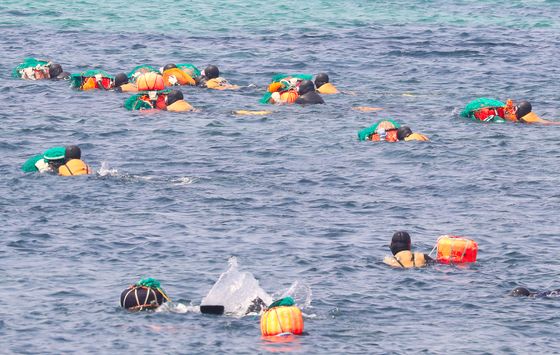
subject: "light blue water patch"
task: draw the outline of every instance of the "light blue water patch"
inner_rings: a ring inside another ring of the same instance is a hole
[[[136,1],[133,6],[122,6],[121,2],[105,1],[79,1],[62,4],[58,1],[26,2],[8,0],[2,5],[5,15],[1,25],[8,26],[39,24],[67,29],[87,29],[133,32],[172,33],[187,32],[191,34],[228,33],[234,35],[241,32],[268,32],[280,35],[286,27],[307,28],[313,32],[328,27],[343,28],[375,24],[382,25],[415,23],[428,25],[471,26],[501,26],[520,29],[535,28],[558,28],[558,22],[553,15],[560,5],[554,1],[512,1],[505,3],[498,1],[475,2],[467,1],[398,1],[394,2],[372,1],[337,1],[313,0],[303,3],[293,0],[281,2],[238,1],[223,3],[216,3],[201,1],[180,1],[155,3],[147,1]]]

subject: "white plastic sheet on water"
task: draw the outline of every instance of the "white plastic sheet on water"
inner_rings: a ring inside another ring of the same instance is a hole
[[[229,266],[227,271],[222,274],[206,296],[202,300],[201,305],[223,305],[226,314],[237,316],[244,316],[247,312],[249,308],[258,297],[268,306],[273,301],[271,296],[259,286],[259,281],[249,272],[239,271],[237,257],[233,257],[228,260]]]

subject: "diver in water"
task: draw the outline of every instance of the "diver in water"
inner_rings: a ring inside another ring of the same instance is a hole
[[[296,104],[308,105],[311,104],[323,104],[325,103],[321,96],[316,92],[315,88],[315,84],[310,80],[303,80],[299,85],[297,89],[299,95],[295,101]]]
[[[549,291],[533,292],[528,289],[524,287],[517,287],[512,290],[510,294],[515,297],[549,297],[560,297],[560,289],[550,290]]]
[[[329,78],[328,74],[324,73],[321,73],[317,74],[314,82],[316,87],[317,92],[321,94],[335,94],[340,92],[337,89],[333,84],[329,82]]]
[[[369,127],[363,129],[358,132],[358,136],[359,140],[382,141],[392,142],[403,141],[428,141],[429,139],[424,135],[420,133],[415,133],[407,126],[400,126],[400,124],[393,120],[381,120]]]
[[[22,170],[25,172],[49,172],[54,173],[59,172],[59,168],[71,160],[81,159],[81,150],[76,144],[64,147],[54,147],[49,149],[42,154],[40,154],[28,159],[22,166]]]
[[[556,122],[549,121],[541,118],[532,111],[532,106],[530,102],[525,100],[516,105],[512,100],[507,100],[506,103],[494,99],[486,98],[478,98],[468,103],[464,109],[460,113],[460,117],[486,122],[506,122],[506,121],[522,123],[533,123],[556,124]]]
[[[394,233],[391,242],[390,247],[393,257],[384,257],[384,263],[393,267],[402,268],[407,268],[422,267],[435,261],[427,254],[411,251],[411,239],[409,234],[405,231],[399,231]]]
[[[213,65],[208,65],[204,70],[202,74],[198,79],[197,85],[203,87],[211,89],[220,90],[235,90],[239,89],[239,86],[231,84],[224,78],[220,77],[220,72],[217,66]]]
[[[138,311],[155,309],[166,302],[171,302],[171,300],[162,288],[158,280],[151,278],[147,278],[141,280],[122,291],[120,298],[120,305],[121,307],[131,311]]]

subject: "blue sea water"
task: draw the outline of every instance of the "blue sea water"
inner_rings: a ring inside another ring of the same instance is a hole
[[[1,217],[0,268],[3,281],[0,291],[0,353],[256,353],[275,352],[340,353],[560,353],[557,339],[560,304],[557,299],[517,299],[507,295],[517,284],[536,289],[558,288],[559,190],[560,127],[462,122],[456,114],[468,101],[480,96],[531,100],[535,112],[545,119],[559,119],[560,1],[350,1],[220,2],[193,1],[155,2],[79,1],[3,1],[0,5],[0,91],[5,99],[0,115],[0,213]],[[258,317],[215,317],[192,312],[127,313],[118,308],[119,292],[142,277],[157,277],[171,297],[179,303],[197,306],[226,267],[229,257],[236,256],[243,270],[252,272],[266,291],[277,296],[297,281],[312,289],[312,303],[304,309],[306,335],[280,345],[261,339]],[[128,112],[122,105],[128,94],[71,91],[67,82],[27,82],[11,78],[11,70],[27,56],[52,59],[72,73],[94,68],[116,73],[143,63],[162,66],[170,62],[191,62],[201,68],[216,63],[227,79],[244,87],[239,92],[213,92],[184,87],[185,99],[201,110],[188,114]],[[439,265],[419,270],[393,270],[382,264],[393,231],[409,230],[415,249],[428,252],[442,233],[468,236],[479,243],[478,263],[466,268]],[[264,107],[258,103],[271,76],[279,72],[324,73],[346,94],[324,97],[327,104],[313,107]],[[69,178],[21,173],[20,166],[28,157],[60,144],[80,144],[84,159],[97,170],[96,176]],[[393,118],[430,137],[430,142],[379,144],[357,141],[357,131],[382,118]],[[264,117],[232,115],[235,109],[271,109],[273,113]],[[350,109],[355,106],[380,106],[384,110],[367,114]]]

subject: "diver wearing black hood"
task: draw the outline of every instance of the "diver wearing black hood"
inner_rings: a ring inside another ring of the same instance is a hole
[[[433,262],[432,258],[426,254],[411,251],[411,239],[409,234],[405,231],[399,231],[394,233],[391,241],[390,248],[393,255],[392,257],[387,257],[384,259],[384,263],[394,267],[403,268],[407,268],[422,267]]]
[[[511,291],[510,295],[516,297],[560,297],[560,289],[550,290],[549,291],[533,292],[528,289],[524,287],[516,287]]]
[[[62,66],[59,64],[54,63],[50,65],[49,66],[49,77],[56,80],[67,79],[69,78],[70,74],[66,72],[64,72]]]
[[[219,78],[220,74],[219,68],[217,66],[213,65],[208,65],[204,70],[204,72],[199,79],[197,83],[199,86],[206,87],[209,80]]]
[[[210,89],[219,90],[235,90],[239,89],[239,86],[231,84],[224,78],[220,76],[220,72],[217,66],[213,65],[209,65],[204,69],[203,74],[197,79],[197,85],[203,87]]]
[[[314,83],[309,80],[303,80],[298,87],[298,92],[299,96],[294,103],[305,105],[312,104],[324,104],[324,101],[320,95],[316,92]]]

